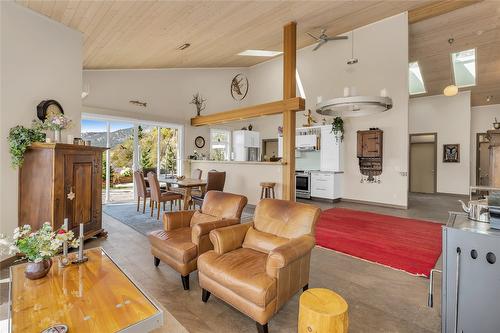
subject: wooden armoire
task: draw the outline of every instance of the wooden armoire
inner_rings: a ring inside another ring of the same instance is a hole
[[[65,217],[69,219],[69,228],[79,237],[79,224],[84,223],[84,237],[88,238],[97,235],[106,235],[102,227],[102,155],[106,148],[57,143],[33,143],[25,153],[23,166],[19,170],[19,208],[18,217],[19,225],[30,224],[35,231],[45,222],[50,222],[54,229],[61,228]]]

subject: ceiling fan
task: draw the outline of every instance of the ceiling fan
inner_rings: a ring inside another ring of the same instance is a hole
[[[307,32],[308,35],[317,41],[317,45],[314,47],[313,51],[315,51],[321,47],[323,45],[329,41],[336,40],[343,40],[348,39],[348,36],[341,36],[329,37],[326,33],[326,29],[321,29],[321,33],[318,37],[311,34],[312,33]]]

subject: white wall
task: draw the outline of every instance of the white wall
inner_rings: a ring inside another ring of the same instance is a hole
[[[297,54],[297,67],[305,92],[307,108],[314,110],[317,96],[323,96],[324,100],[343,95],[344,86],[356,86],[358,95],[379,95],[381,88],[386,88],[394,104],[393,109],[381,114],[359,118],[345,119],[345,166],[343,198],[368,201],[401,206],[407,206],[407,178],[403,173],[407,171],[408,157],[407,139],[408,135],[408,34],[407,13],[404,13],[355,30],[355,55],[359,60],[358,64],[350,66],[345,63],[351,56],[351,40],[330,42],[312,53],[312,46],[299,50]],[[381,177],[382,184],[372,184],[360,183],[360,176],[356,154],[356,131],[370,128],[379,126],[384,132],[384,154],[383,173]],[[277,58],[250,68],[249,77],[251,89],[249,93],[252,103],[264,103],[282,98],[282,58]],[[302,113],[297,113],[297,127],[301,126],[306,121]],[[322,117],[316,114],[315,118],[320,121]]]
[[[60,102],[67,116],[75,121],[74,127],[63,132],[63,137],[70,133],[79,135],[80,131],[81,96],[82,80],[82,38],[81,34],[15,3],[2,1],[0,5],[1,9],[0,66],[1,75],[0,98],[0,149],[1,153],[0,174],[0,232],[10,234],[17,225],[18,189],[17,170],[11,169],[7,138],[9,129],[17,125],[30,126],[32,119],[36,118],[36,107],[43,99],[54,99]]]
[[[500,104],[496,104],[494,105],[490,105],[474,107],[471,108],[471,119],[470,150],[471,162],[470,173],[470,177],[471,185],[476,185],[476,147],[477,143],[476,138],[477,133],[484,133],[488,130],[493,129],[493,123],[496,117],[499,122],[500,120]]]
[[[87,70],[83,72],[84,85],[90,87],[90,92],[83,102],[85,112],[108,114],[115,116],[119,116],[161,121],[188,125],[185,132],[185,155],[191,155],[194,148],[194,138],[199,135],[204,136],[207,144],[201,152],[208,153],[208,127],[193,128],[189,126],[190,119],[196,115],[195,105],[189,104],[194,93],[198,92],[207,99],[206,110],[201,114],[209,114],[229,110],[247,105],[248,98],[239,102],[234,100],[230,93],[230,84],[233,77],[239,73],[247,73],[247,68],[218,68],[216,69],[172,69],[150,70]],[[138,107],[129,103],[130,100],[137,100],[149,103],[146,108]]]
[[[443,95],[415,98],[411,98],[409,106],[409,134],[426,133],[437,133],[437,192],[443,193],[462,194],[468,194],[468,190],[470,182],[471,124],[470,91],[464,91],[453,97],[447,97]],[[460,144],[460,163],[443,163],[442,159],[443,153],[443,144]]]

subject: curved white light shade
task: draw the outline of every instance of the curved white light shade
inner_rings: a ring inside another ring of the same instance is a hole
[[[372,96],[352,96],[348,97],[344,97],[336,98],[317,104],[316,111],[319,114],[328,116],[355,117],[365,116],[386,111],[392,108],[392,100],[390,97]]]
[[[443,93],[445,96],[450,97],[454,96],[458,94],[458,88],[457,86],[452,84],[444,88]]]

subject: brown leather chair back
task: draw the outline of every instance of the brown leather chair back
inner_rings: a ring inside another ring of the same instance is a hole
[[[226,175],[226,172],[210,171],[209,171],[207,175],[207,182],[206,191],[220,191],[222,192],[224,188]]]
[[[201,209],[201,213],[228,219],[240,219],[243,210],[247,203],[247,198],[244,196],[230,193],[226,193],[218,191],[210,191],[206,193]]]
[[[193,170],[192,170],[191,174],[191,178],[194,179],[201,179],[202,174],[202,170],[197,168]]]
[[[159,201],[160,193],[160,186],[155,172],[150,172],[147,174],[147,178],[150,186],[150,191],[151,199],[155,201]]]
[[[254,227],[256,230],[272,234],[281,237],[290,239],[299,237],[305,235],[309,235],[314,236],[315,230],[315,226],[320,214],[320,209],[316,206],[284,200],[270,199],[263,199],[256,206],[254,218]]]
[[[146,184],[143,173],[140,171],[135,171],[133,175],[134,176],[134,180],[136,184],[137,194],[140,197],[146,197],[147,189]]]

